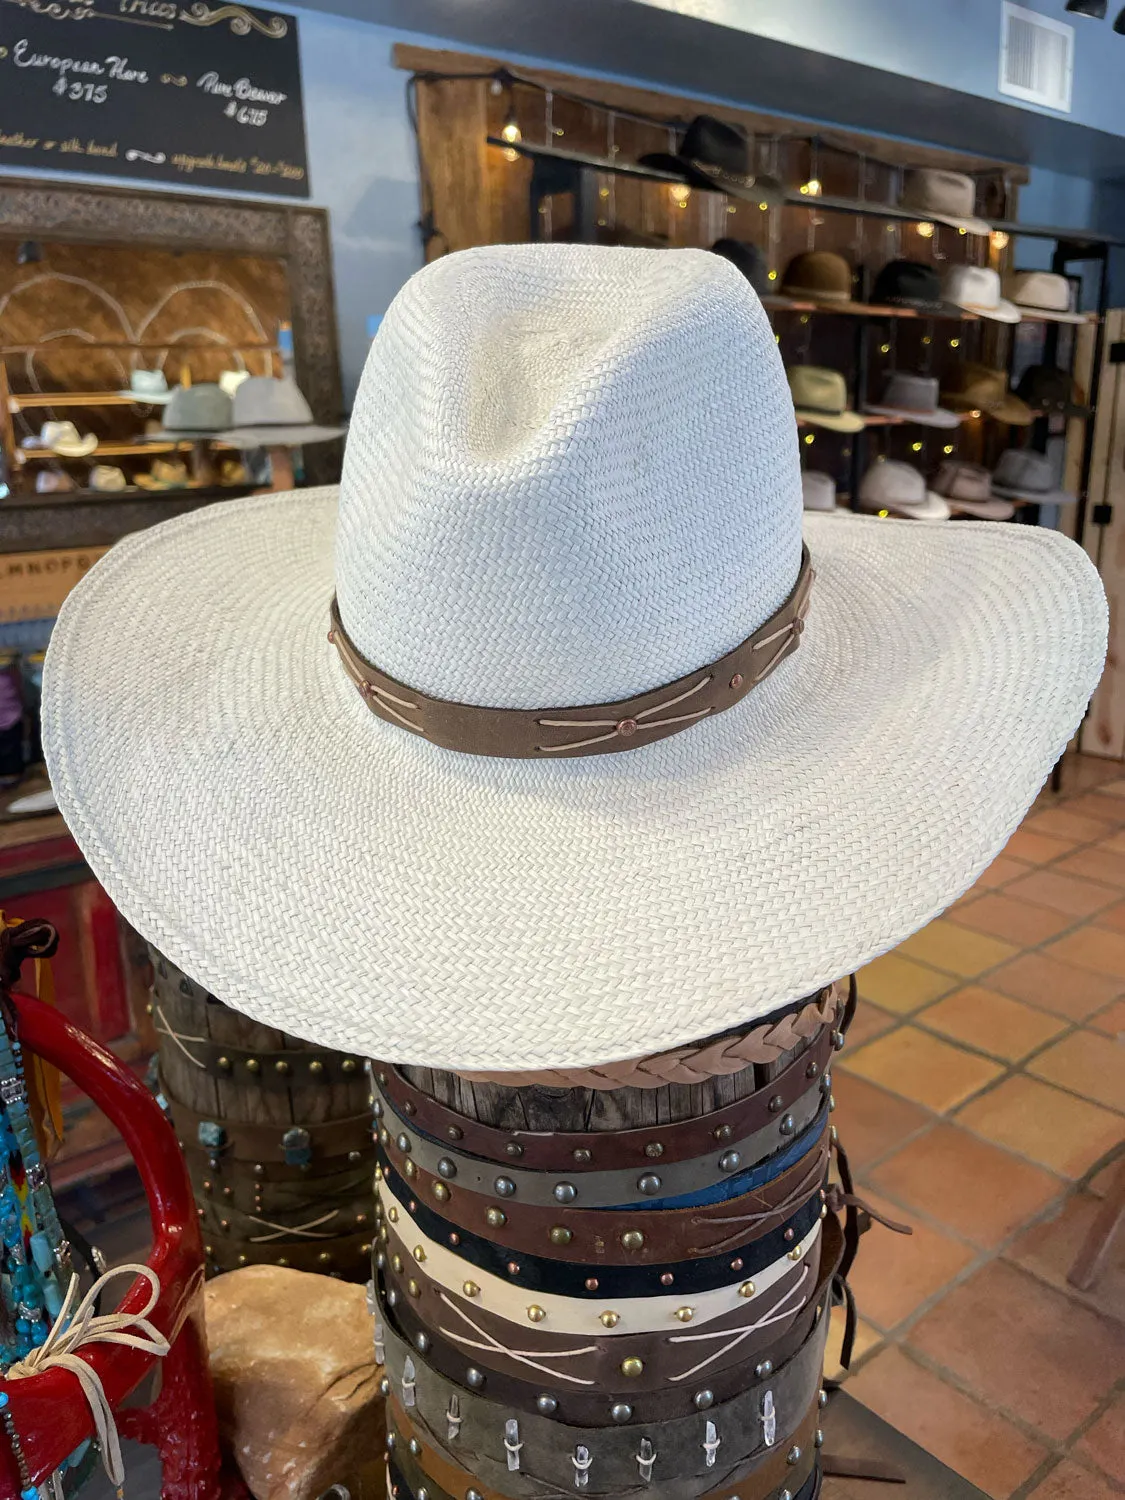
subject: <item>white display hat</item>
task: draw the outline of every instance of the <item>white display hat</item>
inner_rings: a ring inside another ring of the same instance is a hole
[[[858,498],[859,509],[872,514],[919,520],[948,520],[951,514],[949,506],[940,495],[928,489],[923,474],[907,462],[878,461],[869,467],[861,481]]]
[[[1001,296],[1001,281],[998,273],[994,269],[964,264],[949,266],[943,281],[943,296],[949,304],[991,320],[1014,324],[1021,321],[1021,312],[1015,304]]]
[[[460,1070],[570,1067],[641,1055],[769,1015],[898,944],[967,889],[1013,833],[1080,719],[1105,659],[1106,603],[1096,569],[1076,544],[1044,528],[928,526],[804,513],[794,414],[771,325],[742,274],[712,253],[543,244],[483,247],[435,260],[399,292],[373,344],[355,404],[340,487],[228,501],[123,538],[64,601],[46,659],[42,704],[45,753],[60,806],[91,867],[127,920],[211,993],[258,1020],[330,1047]],[[428,740],[431,704],[472,725],[498,705],[540,737],[522,759],[461,752]],[[351,645],[401,689],[359,692],[328,632],[333,591]],[[607,702],[645,693],[663,712],[597,726]],[[726,677],[724,658],[769,642],[774,671]],[[804,631],[797,625],[802,524],[816,572]],[[561,759],[546,752],[546,734],[600,739],[603,752]],[[707,713],[670,689],[683,677]]]

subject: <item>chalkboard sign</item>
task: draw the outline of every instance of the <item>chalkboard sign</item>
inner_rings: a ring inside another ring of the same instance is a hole
[[[153,179],[237,192],[307,197],[309,193],[296,18],[235,4],[164,0],[0,0],[0,164]]]

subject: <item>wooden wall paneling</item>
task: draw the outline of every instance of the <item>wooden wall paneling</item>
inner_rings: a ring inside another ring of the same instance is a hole
[[[1111,347],[1125,336],[1125,309],[1110,309],[1107,314],[1089,488],[1084,547],[1101,574],[1109,605],[1109,638],[1105,670],[1079,735],[1080,748],[1087,753],[1113,758],[1125,757],[1125,365],[1110,362]],[[1092,521],[1093,508],[1100,503],[1113,507],[1109,524],[1100,527]]]
[[[423,184],[434,225],[441,237],[430,239],[427,249],[428,260],[449,252],[492,242],[492,214],[490,186],[489,148],[485,144],[488,122],[486,105],[487,85],[480,81],[449,80],[424,83],[417,89],[417,116],[419,147],[423,165]]]

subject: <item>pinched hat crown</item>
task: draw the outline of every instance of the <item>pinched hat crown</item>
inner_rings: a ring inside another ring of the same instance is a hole
[[[432,697],[464,704],[525,709],[621,699],[668,683],[733,649],[779,609],[794,586],[801,560],[801,488],[793,410],[775,340],[757,298],[734,267],[708,252],[530,245],[479,248],[443,258],[410,280],[391,306],[371,351],[357,398],[340,491],[335,573],[340,618],[353,645],[385,674]]]

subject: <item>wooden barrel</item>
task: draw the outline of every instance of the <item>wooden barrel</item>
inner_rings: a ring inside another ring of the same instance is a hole
[[[361,1058],[321,1049],[238,1014],[214,998],[149,945],[154,972],[152,1013],[159,1040],[159,1066],[162,1090],[188,1164],[202,1228],[210,1274],[249,1264],[268,1263],[360,1281],[366,1280],[372,1233],[372,1174],[375,1162],[369,1081]]]

